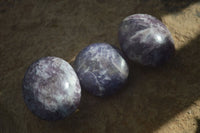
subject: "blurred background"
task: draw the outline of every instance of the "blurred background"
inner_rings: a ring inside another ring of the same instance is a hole
[[[0,133],[65,133],[63,132],[72,133],[200,133],[200,30],[200,1],[196,0],[90,0],[6,0],[0,0]],[[33,115],[25,105],[22,95],[22,80],[26,70],[31,63],[41,57],[46,56],[55,56],[60,57],[70,62],[83,48],[92,43],[99,42],[106,42],[119,47],[117,34],[119,25],[124,18],[135,13],[145,13],[155,16],[167,26],[171,33],[175,42],[176,52],[175,56],[163,67],[155,68],[142,67],[134,64],[130,66],[130,77],[127,86],[118,93],[108,98],[100,98],[92,96],[83,90],[81,103],[77,111],[69,117],[63,120],[54,122],[48,122],[40,119]]]

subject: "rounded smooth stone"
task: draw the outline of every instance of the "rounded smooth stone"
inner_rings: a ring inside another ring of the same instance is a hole
[[[122,88],[128,77],[129,71],[128,65],[127,64],[125,60],[122,56],[122,52],[121,54],[118,49],[106,43],[95,43],[88,46],[81,51],[77,56],[74,63],[74,68],[77,73],[78,76],[81,84],[81,87],[96,96],[107,96],[112,94],[116,92],[121,88]]]
[[[46,120],[57,120],[62,119],[69,115],[76,110],[80,101],[81,95],[81,89],[79,81],[77,76],[73,68],[64,60],[60,58],[56,57],[43,57],[35,62],[29,66],[28,70],[27,70],[23,80],[23,94],[25,102],[28,108],[36,115],[40,118]]]
[[[154,17],[150,15],[144,14],[136,14],[127,17],[123,20],[119,28],[119,42],[122,50],[127,57],[132,61],[137,62],[143,65],[148,66],[158,66],[163,64],[174,54],[175,50],[174,43],[170,33],[166,26],[160,21]]]

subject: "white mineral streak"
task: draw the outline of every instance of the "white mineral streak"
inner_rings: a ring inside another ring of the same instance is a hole
[[[89,72],[88,73],[92,74],[96,82],[94,83],[97,83],[98,89],[99,90],[100,90],[99,96],[103,95],[102,91],[104,90],[104,89],[99,82],[97,78],[94,74],[95,73]]]
[[[39,91],[38,96],[38,100],[45,105],[45,108],[48,109],[55,110],[59,108],[59,106],[62,106],[63,104],[63,100],[67,101],[65,102],[71,104],[72,104],[76,101],[75,100],[74,98],[76,93],[80,93],[81,90],[76,88],[77,87],[76,84],[78,82],[76,74],[73,70],[71,66],[66,62],[63,60],[58,59],[60,58],[54,58],[52,62],[51,61],[45,62],[48,63],[44,65],[44,60],[41,60],[39,63],[39,68],[40,69],[36,68],[36,76],[37,74],[40,78],[39,77],[37,82],[35,80],[34,89],[36,89]],[[53,66],[55,69],[55,71],[60,69],[61,70],[65,73],[60,73],[58,71],[56,75],[51,75],[47,73],[51,68],[48,67]],[[37,89],[39,86],[38,82],[39,83],[44,81],[39,81],[40,79],[46,80],[50,79],[54,80],[50,83],[40,86],[42,88],[38,89]]]
[[[36,69],[36,75],[41,77],[41,78],[46,80],[47,79],[51,77],[51,75],[50,75],[46,72],[50,64],[50,62],[47,62],[47,64],[43,63],[46,62],[44,60],[40,60],[38,63],[38,67],[37,65],[35,69]],[[43,65],[44,64],[46,65]]]
[[[124,78],[128,77],[128,68],[126,64],[125,60],[121,59],[117,60],[120,61],[119,63],[115,61],[115,63],[112,59],[112,63],[119,72],[120,76]]]

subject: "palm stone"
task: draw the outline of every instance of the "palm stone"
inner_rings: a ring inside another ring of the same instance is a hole
[[[34,114],[40,118],[46,120],[57,120],[62,119],[69,115],[76,110],[80,101],[81,95],[81,89],[79,81],[77,76],[74,70],[69,63],[62,59],[57,57],[44,57],[31,64],[25,74],[23,81],[23,92],[24,100],[27,106],[32,112]]]
[[[96,96],[107,96],[112,94],[116,92],[123,87],[127,80],[129,72],[129,69],[125,59],[124,59],[122,54],[119,49],[109,44],[105,43],[95,43],[88,46],[81,51],[77,56],[74,63],[74,68],[79,78],[81,85],[82,88],[86,90],[92,94]]]
[[[135,14],[125,18],[120,25],[119,30],[119,41],[121,48],[123,52],[131,61],[139,63],[146,66],[158,66],[163,64],[173,55],[175,51],[174,42],[170,33],[166,26],[159,20],[156,18],[150,15],[144,14]]]

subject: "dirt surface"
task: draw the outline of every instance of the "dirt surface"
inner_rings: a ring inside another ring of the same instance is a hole
[[[0,133],[77,133],[200,133],[200,123],[200,40],[200,2],[189,0],[90,0],[26,0],[0,0]],[[32,114],[26,107],[22,97],[22,81],[25,71],[32,62],[43,56],[57,56],[69,61],[73,59],[81,49],[94,42],[106,42],[119,47],[117,36],[118,27],[123,18],[134,13],[145,13],[150,14],[158,18],[168,27],[175,41],[176,54],[164,67],[154,68],[143,67],[135,64],[130,65],[130,77],[127,86],[120,92],[108,98],[100,98],[92,96],[83,90],[82,95],[81,103],[78,110],[72,115],[64,120],[53,122],[49,122],[41,120]]]

